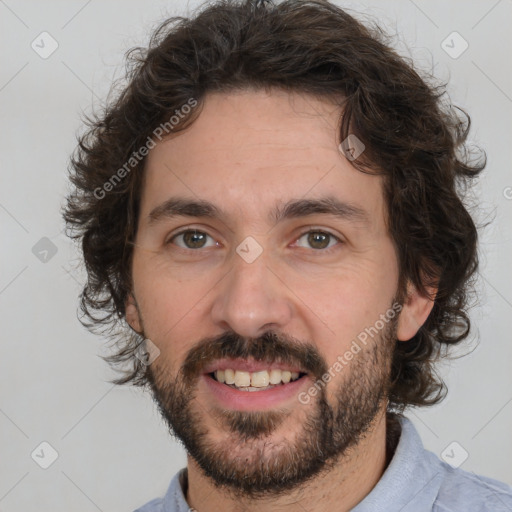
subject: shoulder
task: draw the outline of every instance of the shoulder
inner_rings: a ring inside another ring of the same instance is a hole
[[[443,476],[437,497],[435,501],[433,511],[438,512],[458,512],[462,506],[465,512],[512,512],[512,488],[506,484],[493,479],[460,469],[456,469],[439,460],[443,472]]]
[[[394,457],[388,469],[393,481],[400,481],[402,490],[404,482],[409,490],[409,496],[406,497],[408,510],[416,512],[420,510],[428,510],[434,512],[512,512],[512,487],[502,482],[461,469],[453,467],[442,460],[435,454],[424,448],[418,433],[412,422],[403,416],[400,420],[401,426],[401,436]]]

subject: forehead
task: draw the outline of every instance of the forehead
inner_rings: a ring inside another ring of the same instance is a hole
[[[242,91],[231,93],[216,93],[206,96],[200,115],[187,129],[157,143],[147,157],[142,198],[142,216],[172,196],[193,197],[221,205],[224,211],[232,210],[250,216],[267,216],[270,209],[291,199],[334,196],[345,202],[356,203],[364,208],[372,219],[384,218],[381,178],[355,170],[339,150],[338,130],[341,111],[339,106],[311,96],[274,90],[270,92],[260,91]]]

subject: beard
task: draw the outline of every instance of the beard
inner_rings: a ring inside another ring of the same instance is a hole
[[[147,368],[147,380],[156,403],[171,432],[184,446],[188,454],[216,486],[238,499],[251,499],[277,497],[332,469],[370,430],[389,395],[392,356],[396,342],[397,315],[341,369],[342,380],[333,378],[330,404],[327,393],[328,386],[321,377],[329,372],[329,367],[314,345],[269,330],[259,338],[243,338],[232,332],[201,341],[190,350],[182,366],[175,376],[169,375],[165,367],[155,363]],[[197,400],[197,383],[205,365],[223,357],[249,359],[271,363],[278,361],[302,368],[317,385],[318,393],[306,407],[297,400],[297,407],[259,411],[226,410],[213,404],[203,407]]]

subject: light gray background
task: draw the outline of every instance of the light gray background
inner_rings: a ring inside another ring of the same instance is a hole
[[[184,452],[170,437],[149,397],[136,390],[112,386],[108,381],[113,375],[98,355],[104,352],[104,341],[87,333],[76,320],[77,296],[84,280],[75,250],[64,235],[59,209],[67,188],[66,168],[80,124],[80,113],[101,106],[113,78],[122,76],[124,51],[135,45],[145,45],[153,27],[169,14],[185,14],[198,2],[140,1],[30,1],[0,0],[0,99],[1,117],[0,158],[1,165],[0,216],[2,231],[2,252],[0,282],[2,353],[0,361],[0,511],[128,511],[158,495],[162,495],[175,472],[186,464]],[[439,455],[455,440],[470,454],[462,468],[512,483],[512,346],[510,333],[512,312],[511,266],[512,256],[512,190],[511,159],[512,78],[510,65],[512,1],[494,1],[401,1],[345,2],[339,4],[375,18],[400,35],[399,50],[413,57],[421,66],[450,81],[452,102],[469,109],[474,125],[471,137],[488,150],[489,165],[476,193],[484,209],[478,220],[496,217],[481,239],[482,275],[480,282],[480,304],[471,313],[479,332],[473,338],[473,353],[440,368],[450,388],[449,398],[438,407],[409,413],[428,448]],[[60,456],[46,471],[40,468],[30,456],[43,440],[49,442]],[[60,46],[48,59],[42,59],[31,47],[31,43],[42,31],[48,31]],[[450,57],[440,45],[455,30],[469,43],[469,47],[457,60]],[[33,246],[43,237],[48,237],[58,250],[45,264],[32,253]]]

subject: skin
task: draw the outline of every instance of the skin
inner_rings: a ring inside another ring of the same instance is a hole
[[[312,343],[330,367],[365,327],[371,326],[391,306],[399,279],[397,255],[386,225],[386,211],[381,178],[355,170],[339,150],[336,136],[340,110],[329,102],[309,96],[275,90],[209,94],[199,117],[187,130],[157,143],[147,158],[133,265],[133,293],[127,304],[127,320],[131,327],[151,339],[161,351],[151,369],[163,382],[176,376],[190,349],[200,340],[230,331],[255,339],[270,328]],[[215,486],[192,458],[188,457],[188,504],[200,512],[247,510],[297,510],[297,503],[310,512],[329,510],[350,510],[370,492],[385,470],[386,402],[382,403],[367,434],[326,473],[283,495],[256,502],[233,497],[227,490]],[[328,195],[357,206],[368,214],[367,224],[320,213],[274,223],[267,216],[275,206],[292,199],[320,198]],[[226,212],[222,219],[178,217],[151,224],[148,213],[171,197],[208,200]],[[397,340],[410,340],[427,318],[434,303],[410,287],[396,326]],[[211,413],[212,397],[199,383],[194,403],[214,445],[238,448],[249,457],[253,452],[226,430]],[[314,401],[307,406],[293,399],[285,404],[289,416],[269,437],[273,445],[294,441]],[[181,236],[170,241],[171,237],[187,226],[211,235],[206,248],[187,249]],[[234,250],[247,236],[253,237],[264,251],[253,263],[247,263]],[[312,248],[303,234],[311,229],[332,234],[330,249]],[[339,372],[326,386],[326,399],[335,404],[334,390],[342,386],[348,372]]]

